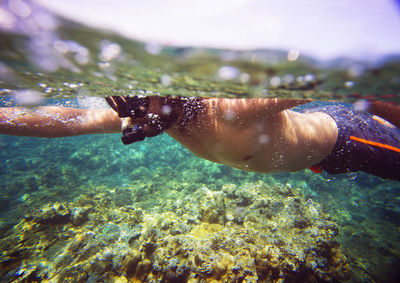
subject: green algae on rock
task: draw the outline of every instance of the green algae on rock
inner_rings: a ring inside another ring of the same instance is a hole
[[[146,210],[126,205],[116,205],[111,199],[109,190],[88,195],[83,195],[75,202],[56,203],[42,207],[26,215],[1,242],[3,254],[1,264],[1,277],[9,281],[17,280],[34,281],[82,281],[93,280],[121,282],[209,282],[216,281],[278,282],[289,280],[295,282],[323,282],[342,281],[349,278],[350,272],[345,256],[341,253],[339,244],[335,239],[338,232],[337,226],[322,210],[319,204],[312,201],[306,201],[298,189],[293,189],[289,184],[269,186],[261,181],[237,187],[232,184],[226,184],[218,191],[212,191],[205,187],[198,188],[186,198],[168,202],[156,212],[150,208]]]

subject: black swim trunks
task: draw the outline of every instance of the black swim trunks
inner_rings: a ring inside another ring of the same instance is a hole
[[[333,151],[323,160],[309,169],[316,172],[323,170],[331,174],[335,174],[358,171],[362,171],[385,178],[396,180],[400,180],[400,130],[381,118],[362,111],[358,111],[352,108],[341,105],[331,105],[327,106],[319,107],[308,109],[303,109],[302,113],[319,112],[328,113],[336,122],[338,129],[338,137]]]

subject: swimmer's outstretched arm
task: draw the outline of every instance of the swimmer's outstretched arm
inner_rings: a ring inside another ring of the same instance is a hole
[[[0,107],[0,134],[5,134],[21,136],[48,137],[48,138],[61,137],[89,134],[94,134],[117,133],[121,131],[122,118],[118,117],[117,109],[113,107],[116,112],[111,109],[97,109],[93,110],[70,108],[58,106],[43,106],[35,108],[11,107]],[[225,118],[229,119],[229,115],[233,115],[241,117],[241,119],[255,119],[258,117],[266,117],[283,109],[300,104],[296,101],[281,101],[277,99],[273,99],[268,101],[260,99],[190,99],[182,98],[169,99],[168,101],[164,101],[166,97],[151,97],[151,102],[148,106],[149,113],[160,114],[165,110],[169,110],[173,121],[169,127],[179,122],[181,126],[194,123],[193,118],[197,117],[199,110],[210,123]],[[157,135],[161,132],[150,125],[154,124],[144,121],[148,118],[136,118],[135,121],[143,124],[146,136],[151,137]],[[205,105],[209,105],[211,109],[204,109]],[[162,109],[163,105],[167,107]]]
[[[93,110],[69,108],[54,106],[44,106],[33,109],[17,107],[6,107],[0,108],[0,134],[5,134],[23,136],[48,137],[48,138],[61,137],[89,134],[114,133],[120,132],[121,126],[121,120],[112,109],[100,109]]]
[[[304,169],[320,161],[330,153],[336,140],[337,134],[336,124],[329,115],[322,113],[303,114],[287,110],[294,106],[304,104],[308,100],[256,99],[219,99],[172,97],[157,97],[107,97],[107,101],[113,109],[91,110],[46,106],[34,109],[16,108],[0,108],[0,134],[43,137],[61,137],[88,134],[111,133],[120,132],[122,124],[125,141],[129,143],[142,140],[146,137],[153,137],[164,131],[200,157],[244,170],[263,172],[286,171],[294,171]]]

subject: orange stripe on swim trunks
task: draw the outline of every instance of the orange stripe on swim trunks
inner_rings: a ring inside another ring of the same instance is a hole
[[[375,146],[387,149],[398,152],[400,153],[400,148],[399,148],[385,144],[380,143],[363,139],[352,136],[350,136],[350,139],[353,140],[367,144],[374,146]]]

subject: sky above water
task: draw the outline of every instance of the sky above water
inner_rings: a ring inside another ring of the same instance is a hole
[[[302,54],[312,55],[321,59],[330,59],[340,56],[346,56],[367,60],[393,53],[400,54],[400,7],[395,0],[303,0],[299,1],[281,0],[204,0],[200,1],[156,0],[137,1],[132,0],[37,0],[35,1],[64,16],[92,26],[113,30],[132,38],[163,44],[205,47],[213,47],[237,49],[273,48],[286,49],[297,49]]]

